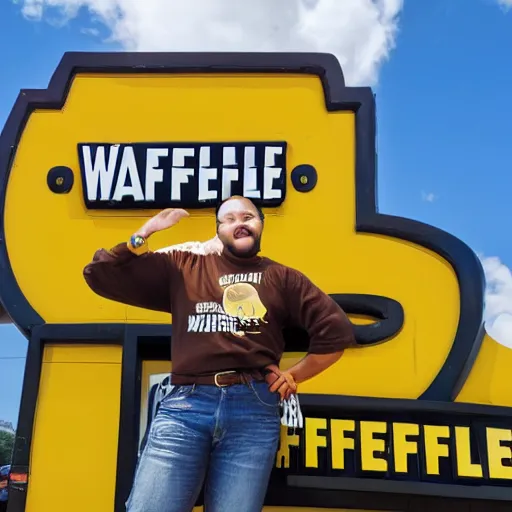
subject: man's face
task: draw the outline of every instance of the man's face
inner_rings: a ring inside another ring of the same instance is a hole
[[[217,233],[225,248],[237,257],[251,257],[257,254],[260,250],[260,243],[263,226],[257,210],[250,201],[243,199],[230,199],[223,204],[217,213],[218,224]]]

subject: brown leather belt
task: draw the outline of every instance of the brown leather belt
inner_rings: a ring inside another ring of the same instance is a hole
[[[214,385],[218,387],[226,387],[241,384],[247,384],[252,381],[263,381],[266,379],[262,371],[248,371],[244,372],[234,371],[223,371],[212,375],[190,376],[171,374],[171,380],[172,384],[179,385]]]

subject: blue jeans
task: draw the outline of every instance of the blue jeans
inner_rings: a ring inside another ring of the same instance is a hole
[[[177,386],[164,398],[152,423],[147,441],[138,463],[132,490],[127,502],[127,512],[191,512],[204,482],[205,512],[261,512],[271,472],[274,464],[279,442],[280,424],[279,395],[269,391],[266,383],[253,382],[248,385],[237,385],[221,388],[214,386],[193,385]]]

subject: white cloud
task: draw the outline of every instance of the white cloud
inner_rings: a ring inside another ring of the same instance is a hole
[[[18,0],[26,17],[38,21],[59,14],[67,20],[76,17],[81,8],[86,8],[93,19],[105,25],[111,32],[111,40],[118,42],[127,50],[138,51],[316,51],[334,53],[341,62],[348,85],[374,85],[377,81],[379,69],[394,48],[399,14],[403,6],[403,0]]]
[[[498,4],[507,10],[511,8],[512,8],[512,0],[498,0]]]
[[[437,198],[437,197],[434,193],[430,192],[431,193],[422,192],[422,200],[428,202],[434,202]]]
[[[94,37],[98,37],[100,34],[100,33],[99,29],[95,28],[82,28],[80,31],[81,33],[85,35],[89,35]]]
[[[481,257],[487,283],[485,300],[486,302],[485,313],[486,329],[491,337],[501,344],[512,349],[512,273],[508,267],[501,262],[499,258],[495,257]]]

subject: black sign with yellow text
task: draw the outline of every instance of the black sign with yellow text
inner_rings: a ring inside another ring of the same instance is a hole
[[[343,481],[359,478],[370,491],[372,482],[386,482],[390,489],[399,492],[400,484],[423,483],[418,493],[452,496],[469,496],[472,488],[487,488],[489,496],[499,499],[512,498],[512,419],[486,412],[493,408],[475,406],[483,412],[477,411],[472,404],[466,412],[464,405],[457,411],[430,410],[425,402],[425,407],[407,410],[405,401],[396,401],[397,408],[382,410],[377,407],[342,407],[321,409],[318,404],[311,407],[306,404],[316,402],[314,395],[308,395],[304,408],[304,429],[283,431],[276,461],[276,475],[286,475],[289,485],[308,485],[334,489],[344,489]]]

